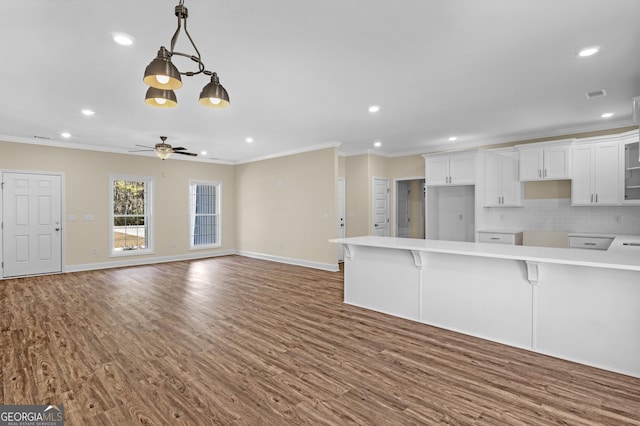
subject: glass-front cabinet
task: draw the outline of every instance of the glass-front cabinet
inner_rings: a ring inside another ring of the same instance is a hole
[[[629,142],[624,144],[624,161],[623,165],[624,181],[624,193],[623,204],[640,204],[640,161],[639,142]]]

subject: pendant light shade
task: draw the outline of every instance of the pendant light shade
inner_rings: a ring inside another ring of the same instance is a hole
[[[166,90],[150,87],[147,91],[145,98],[145,103],[152,106],[162,108],[172,108],[177,106],[177,99],[175,93],[171,90]]]
[[[211,82],[206,85],[201,91],[199,99],[199,104],[205,106],[213,108],[226,108],[230,105],[228,93],[223,86],[219,83],[219,79],[216,73],[212,73]]]
[[[172,90],[179,89],[182,85],[181,76],[179,71],[171,61],[169,52],[163,45],[158,52],[158,56],[148,64],[145,70],[143,81],[149,86],[157,89]]]

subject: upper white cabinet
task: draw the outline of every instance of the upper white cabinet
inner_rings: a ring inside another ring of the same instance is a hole
[[[470,185],[475,184],[475,169],[476,153],[465,152],[457,154],[447,154],[425,155],[425,170],[426,184],[431,186],[456,185]]]
[[[572,206],[608,206],[620,204],[619,165],[619,153],[620,145],[618,141],[608,141],[608,142],[577,144],[572,147],[573,174],[572,185]]]
[[[621,173],[622,201],[623,204],[640,204],[640,156],[639,143],[636,136],[636,141],[631,140],[623,142],[621,146]]]
[[[518,207],[522,206],[522,184],[519,179],[519,154],[517,150],[513,148],[504,149],[490,150],[485,152],[484,158],[485,182],[485,190],[484,207]]]
[[[573,140],[569,140],[539,143],[534,143],[523,145],[518,145],[520,166],[519,171],[520,181],[527,181],[553,180],[566,179],[571,179],[571,144]]]

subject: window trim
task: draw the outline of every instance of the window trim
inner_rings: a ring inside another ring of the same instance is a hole
[[[155,254],[155,227],[154,208],[155,196],[154,198],[155,179],[149,176],[110,174],[109,179],[109,257],[120,257]],[[145,182],[146,209],[145,213],[148,231],[149,235],[145,235],[146,249],[114,251],[114,246],[114,182],[119,180]]]
[[[216,181],[194,180],[189,180],[188,189],[188,195],[189,199],[188,206],[189,227],[188,230],[189,250],[203,250],[222,247],[222,214],[221,210],[222,190],[222,181]],[[192,201],[192,187],[195,185],[208,185],[216,187],[216,202],[217,232],[218,238],[216,244],[207,244],[195,245],[193,244],[192,231],[195,225],[194,222],[195,217],[194,204]]]

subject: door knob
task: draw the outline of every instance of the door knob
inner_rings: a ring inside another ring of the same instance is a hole
[[[376,224],[373,225],[376,227],[380,226],[376,223]]]
[[[60,231],[60,228],[55,228],[55,231]]]

